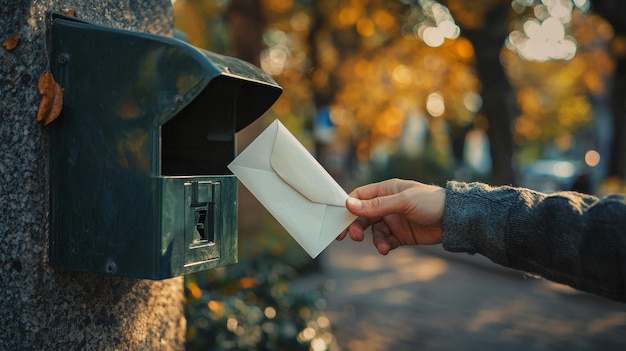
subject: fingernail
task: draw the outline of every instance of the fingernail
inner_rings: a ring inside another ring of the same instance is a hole
[[[362,209],[363,206],[362,201],[356,198],[349,197],[347,200],[349,206],[354,209],[358,210]]]

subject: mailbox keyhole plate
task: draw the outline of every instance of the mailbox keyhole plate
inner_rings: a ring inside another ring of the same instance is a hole
[[[212,181],[190,181],[185,183],[185,210],[186,216],[185,225],[186,265],[202,263],[220,257],[218,232],[220,233],[220,227],[218,219],[221,218],[220,208],[220,182]]]

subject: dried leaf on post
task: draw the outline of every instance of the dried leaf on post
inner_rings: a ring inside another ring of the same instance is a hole
[[[37,121],[42,122],[47,125],[56,119],[60,114],[63,104],[63,88],[55,81],[53,76],[49,71],[40,75],[38,84],[39,92],[42,96],[37,115]]]
[[[2,43],[3,48],[8,51],[15,49],[19,41],[19,36],[18,34],[14,34]]]

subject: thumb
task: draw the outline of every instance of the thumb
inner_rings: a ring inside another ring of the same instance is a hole
[[[352,213],[356,215],[368,218],[373,218],[382,217],[394,213],[398,213],[402,212],[403,206],[399,196],[398,197],[396,194],[392,195],[376,197],[368,200],[362,200],[357,198],[349,197],[346,201],[346,208]]]

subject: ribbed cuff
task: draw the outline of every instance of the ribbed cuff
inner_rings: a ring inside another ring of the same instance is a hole
[[[505,200],[511,196],[517,196],[515,190],[509,187],[493,188],[485,184],[477,183],[465,183],[453,181],[448,181],[446,188],[446,199],[445,203],[442,228],[443,246],[445,250],[453,252],[465,252],[471,254],[479,253],[502,265],[508,265],[509,261],[507,257],[505,239],[507,219],[509,215],[510,201]]]

